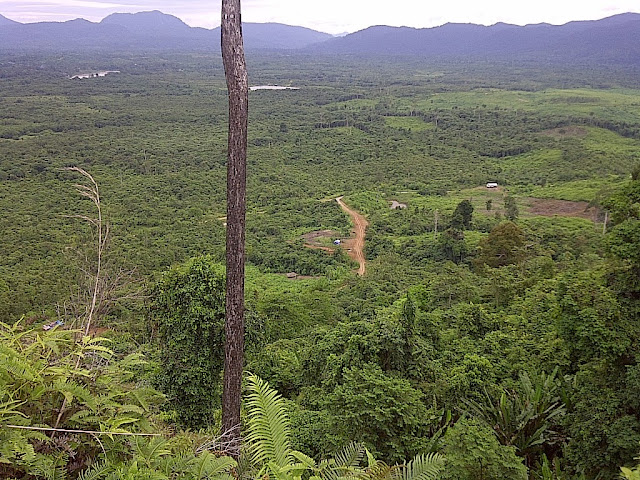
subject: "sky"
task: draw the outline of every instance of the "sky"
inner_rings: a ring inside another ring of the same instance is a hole
[[[561,24],[574,20],[595,20],[620,13],[631,12],[640,13],[640,0],[538,0],[532,1],[504,0],[274,0],[242,0],[243,22],[275,22],[302,26],[333,34],[352,32],[374,25],[407,26],[421,28],[437,26],[449,22],[472,23],[487,25],[503,22],[521,25],[545,22],[555,24]],[[220,0],[0,0],[0,14],[23,23],[46,21],[63,21],[80,18],[96,22],[112,13],[157,10],[177,16],[191,26],[211,28],[219,25]]]

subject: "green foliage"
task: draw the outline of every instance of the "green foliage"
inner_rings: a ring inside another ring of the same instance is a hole
[[[466,392],[478,392],[482,391],[483,386],[495,384],[496,367],[488,357],[474,353],[463,353],[461,361],[457,364],[452,366],[448,373],[450,376],[449,395],[452,401],[459,401]]]
[[[510,195],[506,195],[504,199],[505,218],[510,221],[513,222],[517,220],[519,215],[519,211],[514,197]]]
[[[451,261],[457,264],[462,263],[469,253],[469,249],[465,241],[465,235],[462,230],[458,230],[452,227],[439,234],[436,246],[438,253],[434,256],[436,260]]]
[[[469,420],[464,419],[457,422],[454,427],[448,430],[444,439],[445,444],[444,453],[447,459],[447,467],[443,478],[459,480],[496,480],[500,479],[527,480],[527,469],[520,459],[516,456],[514,447],[500,445],[489,427],[482,426]]]
[[[354,445],[348,447],[333,460],[323,461],[318,464],[311,458],[298,451],[292,449],[289,442],[290,428],[289,421],[284,401],[277,392],[265,382],[255,375],[249,375],[247,379],[247,386],[249,393],[246,398],[248,413],[248,432],[246,436],[248,451],[254,468],[258,470],[258,476],[271,475],[281,480],[299,480],[306,472],[311,472],[314,479],[324,478],[330,480],[336,479],[339,475],[344,477],[354,467],[358,467],[364,448]]]
[[[477,265],[486,265],[493,268],[519,263],[525,258],[524,243],[525,238],[522,229],[512,222],[504,222],[494,227],[487,238],[480,242],[480,247],[481,251],[476,260]]]
[[[373,460],[370,456],[370,463],[364,475],[368,480],[433,480],[440,478],[443,467],[446,463],[443,457],[434,453],[424,455],[418,454],[410,461],[405,464],[390,466],[382,462]]]
[[[181,447],[170,440],[156,437],[151,439],[134,438],[131,442],[132,457],[126,461],[107,461],[99,462],[82,472],[78,480],[120,479],[125,480],[171,480],[175,479],[194,480],[232,480],[231,470],[238,464],[229,456],[218,456],[208,451],[196,454]]]
[[[225,280],[224,269],[209,257],[200,257],[167,271],[152,290],[150,315],[153,328],[157,331],[159,372],[157,376],[158,387],[166,394],[172,408],[176,411],[178,420],[184,425],[194,428],[200,428],[211,423],[213,411],[217,404],[219,380],[223,364],[225,293]]]
[[[634,468],[621,467],[621,478],[623,478],[626,480],[640,480],[640,466],[637,466]]]
[[[468,200],[464,200],[457,205],[455,210],[454,210],[450,226],[454,228],[463,230],[471,227],[472,216],[474,209],[472,203]]]
[[[437,307],[448,308],[458,303],[479,303],[481,296],[483,279],[473,274],[467,266],[457,266],[452,263],[448,262],[434,269],[426,276],[424,285],[417,289],[416,297],[421,308],[425,310],[430,310]]]
[[[153,423],[152,414],[162,399],[159,393],[144,384],[136,384],[134,380],[141,372],[144,362],[140,355],[132,354],[119,359],[105,346],[106,338],[80,337],[80,332],[59,327],[46,331],[27,328],[20,321],[13,325],[0,323],[0,474],[12,476],[31,475],[44,478],[75,471],[103,451],[117,454],[122,448],[120,437],[102,436],[101,442],[94,436],[80,436],[63,432],[53,435],[38,431],[13,429],[9,425],[109,432],[131,432],[148,431]]]
[[[301,455],[269,476],[329,477],[332,470],[319,460],[360,435],[388,461],[437,448],[464,396],[485,403],[482,391],[505,392],[503,418],[519,418],[535,433],[536,418],[519,383],[519,373],[561,370],[576,375],[561,430],[551,418],[552,431],[568,434],[562,469],[570,474],[611,477],[637,453],[639,368],[637,183],[623,181],[639,159],[638,75],[597,67],[575,70],[490,62],[456,64],[416,59],[340,59],[262,54],[249,58],[255,82],[307,85],[296,92],[253,92],[250,125],[247,254],[247,364],[289,399],[292,447],[314,456],[313,462]],[[95,82],[69,82],[68,73],[95,65],[94,57],[1,57],[0,126],[0,320],[9,324],[22,316],[35,330],[68,311],[69,291],[78,292],[81,263],[68,255],[91,242],[91,229],[63,216],[87,214],[74,200],[61,166],[78,165],[97,175],[111,225],[110,253],[116,265],[133,265],[146,280],[191,257],[208,253],[212,264],[224,257],[224,177],[227,97],[217,55],[172,53],[142,58],[116,52],[100,58],[124,73]],[[3,423],[53,426],[65,401],[60,426],[95,429],[148,430],[160,399],[146,384],[147,372],[135,350],[152,350],[176,416],[197,428],[211,424],[219,389],[221,270],[205,267],[178,286],[185,264],[173,269],[159,304],[152,297],[152,336],[185,348],[155,352],[144,329],[142,306],[119,304],[105,320],[114,353],[89,349],[106,343],[75,345],[61,330],[45,357],[20,350],[48,337],[33,330],[23,343],[0,346],[0,414]],[[1,427],[0,451],[18,466],[2,475],[53,477],[66,468],[72,478],[103,451],[93,437],[42,434]],[[333,255],[305,247],[303,235],[325,229],[338,238],[349,235],[349,220],[334,200],[339,195],[368,216],[367,275],[358,279],[344,250]],[[165,475],[169,457],[191,462],[195,457],[172,443],[158,448],[172,451],[148,462],[132,442],[100,436],[109,458],[103,463],[113,477]],[[607,207],[611,217],[607,236],[590,219],[531,215],[528,196],[589,202]],[[502,189],[485,189],[488,180],[496,180],[518,198],[518,228],[497,226],[500,218],[514,215],[502,202]],[[478,461],[467,465],[461,449],[454,456],[452,477],[500,471]],[[371,462],[370,476],[398,475],[404,467]],[[475,425],[486,451],[507,452],[489,438],[496,433]],[[408,209],[390,210],[390,198],[408,204]],[[506,457],[485,453],[500,465],[512,465]],[[85,352],[77,369],[71,352]],[[292,271],[304,276],[292,281],[281,274]],[[516,476],[509,466],[501,477]],[[499,393],[490,402],[500,409]]]
[[[557,324],[559,334],[565,341],[571,354],[572,368],[576,371],[573,404],[567,415],[566,428],[571,438],[566,450],[567,460],[574,470],[589,476],[598,475],[604,478],[614,478],[620,465],[628,465],[636,451],[634,447],[640,440],[640,422],[637,415],[637,375],[639,308],[637,290],[637,261],[638,239],[633,232],[638,219],[636,204],[640,198],[637,194],[637,180],[632,180],[602,203],[610,210],[613,223],[606,240],[610,259],[603,268],[584,271],[566,276],[558,287],[559,306]]]
[[[626,184],[606,200],[603,204],[611,213],[613,226],[609,231],[606,244],[609,254],[617,260],[612,271],[612,282],[614,286],[623,296],[638,299],[640,295],[640,255],[638,245],[640,245],[640,181],[636,178]]]
[[[283,339],[269,344],[255,354],[250,362],[247,366],[247,369],[256,371],[261,377],[268,378],[270,383],[273,387],[284,395],[288,397],[295,393],[301,386],[302,378],[304,374],[300,354],[302,340],[289,340]]]
[[[605,200],[604,206],[611,211],[611,219],[614,225],[620,224],[627,220],[636,220],[640,219],[640,180],[635,179],[630,181]]]
[[[582,272],[578,274],[565,277],[558,285],[558,299],[559,309],[557,323],[558,333],[565,342],[575,364],[580,364],[595,359],[608,359],[612,360],[622,354],[629,346],[634,335],[632,331],[634,325],[624,321],[618,300],[615,294],[604,283],[601,272]]]
[[[426,434],[426,423],[427,411],[422,401],[422,394],[406,380],[387,375],[376,365],[367,364],[360,368],[352,368],[344,372],[343,383],[336,388],[329,398],[330,409],[334,420],[333,428],[346,439],[355,437],[364,442],[368,447],[378,449],[385,458],[395,461],[415,455],[425,444],[419,440]]]
[[[582,367],[576,376],[573,399],[573,406],[565,417],[565,427],[571,439],[565,451],[568,465],[575,471],[586,474],[587,478],[599,475],[603,478],[610,479],[617,477],[620,465],[628,465],[637,454],[637,446],[640,441],[640,422],[633,412],[637,407],[637,393],[638,384],[626,375],[624,367],[608,362],[593,362],[589,365]]]
[[[250,375],[246,381],[249,392],[247,397],[248,419],[248,433],[246,439],[251,457],[259,476],[271,475],[281,480],[300,480],[305,475],[314,480],[337,480],[341,478],[363,478],[367,480],[430,480],[438,478],[445,461],[439,454],[418,455],[406,464],[390,466],[375,459],[372,454],[361,445],[354,443],[349,444],[332,458],[318,462],[300,452],[291,449],[289,441],[289,423],[284,402],[277,392],[258,377]],[[368,459],[368,465],[364,470],[360,465],[366,451]]]
[[[289,402],[289,409],[290,422],[292,434],[291,442],[294,449],[305,452],[314,458],[326,458],[335,451],[343,442],[333,430],[332,425],[330,412],[326,410],[314,410],[303,407],[293,402]],[[304,401],[304,392],[300,397],[300,401]]]
[[[260,466],[272,463],[277,467],[283,467],[294,460],[289,441],[289,423],[283,400],[269,385],[258,377],[251,375],[247,378],[247,386],[249,393],[246,399],[246,406],[249,419],[246,440],[250,445],[252,460],[254,464]]]
[[[530,196],[538,198],[545,198],[558,199],[570,201],[579,201],[592,202],[596,199],[600,198],[614,187],[619,187],[621,183],[621,178],[617,176],[612,176],[606,179],[598,178],[572,181],[554,185],[550,184],[535,187],[526,191]]]
[[[566,397],[567,393],[562,382],[558,377],[556,368],[550,375],[543,373],[531,377],[525,372],[521,373],[517,389],[502,392],[496,401],[485,391],[485,399],[481,402],[470,400],[466,403],[472,412],[486,423],[488,427],[492,428],[501,444],[515,447],[517,455],[525,458],[527,466],[532,467],[541,461],[540,456],[543,452],[555,454],[560,450],[565,439],[558,430],[561,424],[561,418],[567,410],[562,397]]]

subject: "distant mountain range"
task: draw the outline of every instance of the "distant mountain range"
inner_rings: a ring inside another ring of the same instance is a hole
[[[626,13],[599,20],[571,22],[560,26],[545,24],[521,26],[499,23],[488,27],[471,24],[446,24],[439,27],[419,29],[404,27],[374,26],[355,33],[338,37],[306,28],[273,23],[262,24],[244,23],[243,28],[245,45],[248,51],[264,49],[279,50],[296,50],[319,54],[380,55],[407,55],[429,57],[460,57],[545,60],[555,62],[591,62],[640,65],[640,14]],[[161,50],[186,51],[219,50],[220,29],[192,28],[175,16],[153,11],[130,14],[112,14],[97,24],[81,19],[64,22],[48,22],[24,24],[0,16],[0,51],[25,51],[43,50],[68,51],[101,50],[117,51],[129,50],[138,51]]]
[[[120,50],[166,50],[175,51],[196,50],[220,50],[220,28],[210,29],[190,27],[177,17],[156,11],[131,14],[123,13],[111,14],[98,23],[80,19],[63,22],[18,23],[0,15],[0,51],[26,51],[41,50],[45,51]],[[304,48],[312,44],[330,39],[331,35],[306,28],[275,23],[260,24],[243,23],[244,40],[247,50],[264,49],[288,50]]]
[[[640,64],[640,14],[626,13],[595,21],[584,21],[572,22],[559,26],[544,24],[521,26],[500,23],[490,26],[449,23],[439,27],[423,29],[403,27],[376,26],[339,38],[333,38],[314,47],[317,52],[340,54],[401,54],[445,57],[449,56],[500,57],[546,58],[550,60],[567,61],[594,60],[607,62]]]

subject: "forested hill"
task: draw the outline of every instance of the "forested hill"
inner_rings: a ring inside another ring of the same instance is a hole
[[[328,54],[401,55],[448,58],[472,57],[477,58],[527,60],[574,64],[597,63],[640,66],[640,14],[626,13],[595,21],[572,22],[559,26],[544,24],[521,26],[499,23],[488,27],[471,24],[447,24],[439,27],[419,29],[404,27],[375,26],[340,38],[306,28],[273,23],[262,24],[244,23],[244,39],[247,50],[302,50],[307,52]],[[0,16],[0,51],[50,50],[61,51],[77,51],[98,50],[121,51],[159,50],[170,51],[217,51],[219,47],[219,29],[192,28],[176,17],[156,11],[131,14],[113,14],[96,23],[80,19],[64,22],[49,22],[22,24]]]
[[[50,51],[77,51],[98,50],[121,51],[157,50],[170,51],[218,51],[220,39],[219,27],[211,30],[190,27],[175,16],[165,14],[158,11],[131,14],[112,14],[97,24],[81,19],[64,22],[48,22],[21,24],[0,16],[0,51],[23,51],[27,50]],[[329,39],[331,35],[306,28],[275,23],[260,24],[244,23],[243,28],[245,46],[249,49],[298,49]]]
[[[487,27],[478,25],[449,23],[435,28],[417,29],[405,27],[374,26],[341,38],[335,38],[315,46],[315,50],[325,53],[358,54],[395,54],[430,56],[473,56],[502,57],[517,56],[534,59],[541,58],[551,60],[570,61],[593,60],[640,65],[640,14],[627,13],[595,21],[572,22],[559,26],[544,24],[521,26],[500,23]]]

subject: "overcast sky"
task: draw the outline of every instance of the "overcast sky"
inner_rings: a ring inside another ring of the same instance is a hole
[[[591,20],[626,12],[640,12],[640,0],[539,0],[529,1],[507,0],[265,0],[242,0],[243,21],[248,22],[276,22],[303,26],[333,34],[356,31],[374,25],[425,27],[437,26],[449,22],[475,23],[489,25],[500,21],[519,25],[544,22],[560,24],[573,20]],[[190,25],[211,28],[219,25],[220,0],[0,0],[0,14],[19,22],[54,21],[63,21],[81,17],[95,22],[114,12],[134,12],[156,10],[175,15]]]

